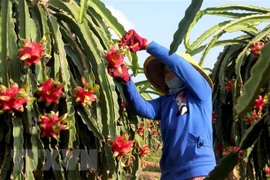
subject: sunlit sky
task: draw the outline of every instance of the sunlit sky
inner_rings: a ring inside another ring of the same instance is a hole
[[[125,30],[134,29],[142,36],[146,38],[150,41],[154,40],[159,43],[168,48],[169,48],[172,41],[174,33],[178,29],[178,25],[181,20],[184,16],[185,11],[190,4],[191,0],[101,0],[110,9],[112,13],[125,28]],[[209,7],[214,7],[227,4],[245,4],[258,6],[270,8],[269,0],[205,0],[201,8],[202,9]],[[198,23],[194,28],[191,33],[191,37],[190,38],[191,42],[198,38],[204,31],[221,21],[226,19],[221,17],[215,16],[204,16]],[[206,59],[203,66],[204,67],[212,68],[216,60],[218,55],[222,50],[224,48],[218,47],[211,50]],[[137,53],[139,58],[140,66],[142,66],[144,61],[148,55],[145,51],[141,51]],[[184,52],[185,50],[183,43],[178,47],[178,52]],[[233,37],[233,34],[227,34],[229,35],[223,36],[223,38]],[[198,61],[201,56],[200,54],[193,57]],[[144,77],[140,75],[140,79],[144,79]]]

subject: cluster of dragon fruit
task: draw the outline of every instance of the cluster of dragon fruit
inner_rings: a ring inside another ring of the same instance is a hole
[[[23,112],[27,103],[30,103],[36,99],[40,102],[44,103],[47,107],[60,102],[60,98],[65,98],[64,87],[64,83],[52,78],[47,77],[45,81],[40,83],[36,90],[35,94],[37,98],[34,98],[27,90],[27,85],[20,87],[13,81],[10,88],[0,84],[0,113],[12,113],[16,111]],[[128,140],[128,136],[126,135],[118,135],[111,143],[111,148],[115,158],[117,158],[123,162],[128,167],[132,166],[134,157],[131,152],[133,149],[137,152],[141,158],[150,155],[150,148],[146,144],[140,147],[139,144]],[[50,111],[52,112],[41,115],[38,121],[41,132],[41,137],[52,137],[59,141],[60,131],[73,128],[68,125],[68,115],[66,114],[59,116],[59,112]],[[42,59],[46,56],[44,43],[40,42],[33,42],[25,39],[23,45],[19,51],[18,59],[22,61],[28,69],[33,65],[40,65]],[[83,87],[78,86],[74,89],[73,94],[74,99],[77,104],[85,107],[89,106],[97,99],[96,93],[99,89],[99,85],[86,82],[85,78],[81,77]],[[110,50],[106,51],[106,60],[110,66],[120,67],[124,62],[124,55],[126,51],[113,46]],[[152,135],[157,135],[157,130],[155,129],[151,130]],[[141,166],[145,168],[146,162],[141,160]],[[142,137],[142,126],[139,133]],[[123,109],[125,109],[124,105],[123,103]]]
[[[9,112],[7,113],[12,113],[16,111],[23,112],[25,107],[26,103],[34,100],[27,91],[27,85],[22,86],[24,87],[19,87],[17,83],[12,82],[10,88],[0,84],[0,113]],[[65,130],[69,129],[67,115],[63,115],[59,117],[59,113],[51,111],[50,113],[47,113],[41,116],[39,120],[39,126],[41,130],[41,137],[54,137],[55,139],[59,139],[59,135],[61,130]],[[46,78],[45,81],[40,83],[35,92],[38,98],[38,102],[44,102],[48,106],[59,103],[59,99],[65,97],[64,90],[64,83],[59,81],[52,78]],[[18,59],[24,62],[25,66],[29,68],[32,65],[41,63],[42,58],[46,56],[44,45],[42,42],[33,42],[28,40],[24,40],[24,44],[19,51]],[[95,93],[98,91],[99,87],[98,85],[90,86],[82,77],[84,87],[79,87],[79,86],[74,89],[74,97],[77,104],[84,106],[89,106],[96,98]]]

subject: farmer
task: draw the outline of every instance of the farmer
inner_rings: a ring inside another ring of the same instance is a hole
[[[131,52],[136,52],[141,50],[145,50],[152,55],[148,57],[144,63],[144,70],[146,77],[156,90],[162,93],[163,95],[155,99],[148,101],[144,100],[137,91],[125,65],[122,65],[123,73],[119,73],[118,68],[108,67],[108,73],[113,77],[121,80],[125,97],[131,107],[139,116],[160,121],[163,145],[162,156],[160,161],[161,175],[161,180],[195,180],[204,179],[216,164],[215,158],[212,146],[212,82],[208,75],[204,72],[190,56],[186,54],[175,54],[169,55],[167,49],[153,41],[149,42],[144,38],[140,37],[134,30],[131,30],[123,36],[122,41],[118,44],[129,46]]]

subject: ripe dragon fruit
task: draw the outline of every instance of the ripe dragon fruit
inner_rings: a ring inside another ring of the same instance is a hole
[[[84,87],[83,88],[78,86],[75,89],[75,95],[74,93],[75,100],[77,103],[82,105],[83,106],[91,106],[92,102],[94,102],[96,100],[96,96],[95,93],[98,92],[99,88],[100,87],[96,84],[92,86],[92,85],[86,82],[84,78],[83,79],[83,83]]]
[[[42,116],[41,117],[38,122],[39,122],[39,126],[41,130],[41,137],[53,137],[57,140],[59,140],[60,131],[62,130],[66,130],[70,128],[67,124],[66,126],[67,116],[66,114],[60,117],[58,112],[56,113],[52,111],[50,114],[47,113]]]
[[[125,64],[124,63],[124,55],[127,54],[128,50],[128,48],[127,47],[123,49],[121,49],[117,46],[119,45],[113,45],[110,50],[105,51],[106,60],[107,60],[109,68],[110,67],[116,67],[121,74],[122,74],[123,71],[121,65]]]
[[[265,105],[264,104],[264,99],[260,94],[259,96],[255,101],[255,103],[253,107],[255,110],[259,110],[262,111],[263,110]]]
[[[150,154],[150,150],[148,146],[149,145],[143,145],[143,146],[139,148],[139,156],[142,157],[148,156]]]
[[[257,42],[253,43],[251,47],[251,51],[254,56],[259,57],[261,56],[261,49],[266,45],[262,42]]]
[[[46,102],[47,107],[48,106],[52,103],[59,103],[59,99],[64,96],[63,89],[63,87],[64,85],[57,81],[55,81],[51,78],[42,83],[41,84],[37,90],[37,94],[39,95],[39,101],[44,102]]]
[[[142,160],[141,161],[141,166],[143,170],[147,165],[148,165],[146,161]]]
[[[109,64],[109,66],[113,67],[117,67],[121,66],[124,62],[124,58],[123,54],[122,54],[118,51],[120,50],[115,47],[112,47],[111,50],[106,51],[106,58]]]
[[[151,135],[157,135],[158,133],[157,129],[153,129],[151,133],[153,134]]]
[[[42,42],[33,42],[28,40],[24,40],[25,44],[21,47],[19,56],[18,58],[24,62],[26,66],[31,66],[32,64],[36,64],[40,63],[42,56],[44,56],[45,55],[44,50],[44,46],[40,43]]]
[[[11,88],[7,88],[3,85],[0,85],[0,104],[1,110],[0,112],[3,113],[4,111],[13,112],[16,110],[16,111],[20,111],[23,112],[24,110],[24,109],[23,105],[29,100],[29,96],[26,92],[24,88],[19,88],[18,84],[16,83],[12,83],[11,86]]]
[[[268,179],[270,176],[270,169],[267,164],[266,166],[265,164],[264,173],[265,171],[265,175]]]
[[[133,142],[132,141],[128,141],[128,137],[126,136],[117,136],[113,142],[111,144],[111,148],[114,154],[112,155],[115,157],[119,156],[120,157],[127,155],[129,155],[131,150],[132,150],[133,144]]]

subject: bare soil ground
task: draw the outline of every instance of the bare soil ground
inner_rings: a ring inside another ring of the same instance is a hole
[[[147,160],[147,166],[140,174],[140,180],[159,180],[160,178],[160,171],[159,164],[156,162],[148,162]]]

